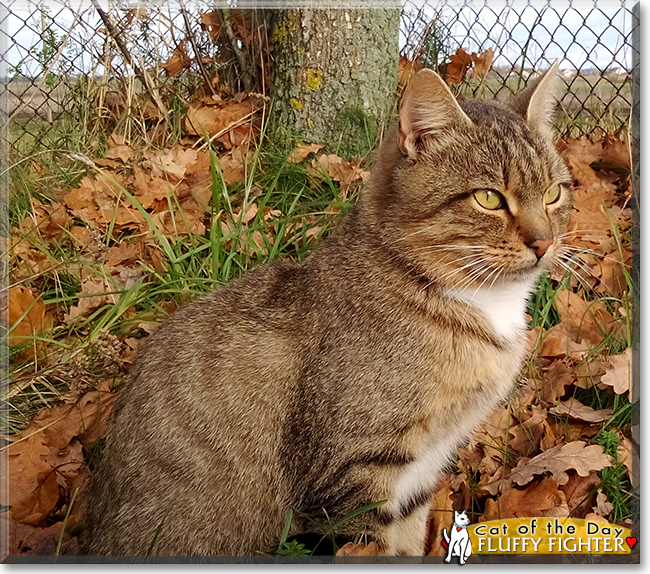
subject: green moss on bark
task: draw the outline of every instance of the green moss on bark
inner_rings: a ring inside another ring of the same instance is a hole
[[[373,146],[383,123],[388,120],[393,107],[397,83],[398,59],[399,9],[397,3],[394,9],[374,9],[356,10],[338,9],[284,10],[278,12],[273,36],[277,41],[274,47],[275,59],[274,99],[275,105],[273,117],[277,136],[325,144],[326,150],[347,157],[363,155]]]

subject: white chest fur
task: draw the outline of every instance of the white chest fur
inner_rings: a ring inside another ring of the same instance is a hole
[[[482,311],[497,334],[504,340],[512,340],[522,336],[526,329],[525,313],[527,301],[533,286],[533,281],[527,281],[474,288],[469,288],[458,293],[450,289],[446,294],[459,301],[464,302]]]
[[[525,349],[525,345],[512,344],[501,374],[495,374],[500,381],[495,388],[495,392],[485,396],[483,400],[467,405],[461,413],[456,413],[436,422],[430,430],[429,436],[416,455],[416,460],[405,468],[397,480],[392,498],[387,509],[396,512],[414,496],[430,491],[435,485],[442,471],[446,466],[460,444],[464,442],[477,427],[506,395],[518,368]],[[526,322],[525,318],[526,304],[533,285],[533,281],[527,281],[466,290],[461,293],[448,292],[447,295],[474,307],[484,313],[487,320],[499,337],[506,341],[525,341]]]
[[[427,441],[417,455],[416,460],[405,468],[396,483],[393,495],[387,509],[397,513],[401,507],[413,497],[431,491],[437,482],[441,472],[447,465],[460,444],[464,442],[498,402],[498,398],[474,405],[463,412],[461,417],[456,417],[452,420],[439,421],[431,431]]]

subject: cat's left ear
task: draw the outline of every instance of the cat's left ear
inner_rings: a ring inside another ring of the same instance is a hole
[[[527,121],[530,126],[554,140],[553,123],[554,113],[559,99],[561,84],[557,71],[560,60],[556,60],[547,71],[530,86],[523,90],[515,99],[514,107]]]

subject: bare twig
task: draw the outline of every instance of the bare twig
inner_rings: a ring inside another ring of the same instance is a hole
[[[231,24],[231,16],[229,8],[223,8],[224,22],[224,28],[232,49],[237,59],[242,76],[242,80],[245,92],[250,92],[252,88],[252,80],[249,68],[246,61],[246,57],[238,45],[237,40],[233,32]]]
[[[180,0],[181,13],[183,17],[186,29],[186,33],[192,46],[196,59],[198,65],[202,75],[206,83],[214,96],[216,93],[214,87],[210,78],[203,64],[194,36],[184,3],[182,0]]]
[[[110,19],[109,15],[103,10],[99,4],[98,0],[90,0],[98,13],[110,36],[112,37],[126,61],[133,70],[135,74],[149,92],[154,101],[162,114],[165,121],[169,121],[167,110],[161,100],[151,78],[144,69],[139,67],[132,57],[118,32]]]
[[[127,48],[108,15],[100,6],[98,0],[91,0],[92,3],[99,15],[109,34],[113,39],[127,62],[144,85],[148,86],[143,72],[134,61]]]

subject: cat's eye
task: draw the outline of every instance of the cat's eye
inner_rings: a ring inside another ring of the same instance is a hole
[[[501,193],[490,189],[479,189],[474,192],[474,196],[477,202],[484,208],[490,210],[496,210],[505,207],[505,200]]]
[[[561,192],[561,185],[557,184],[550,187],[545,193],[544,198],[545,204],[551,204],[556,202],[560,198]]]

